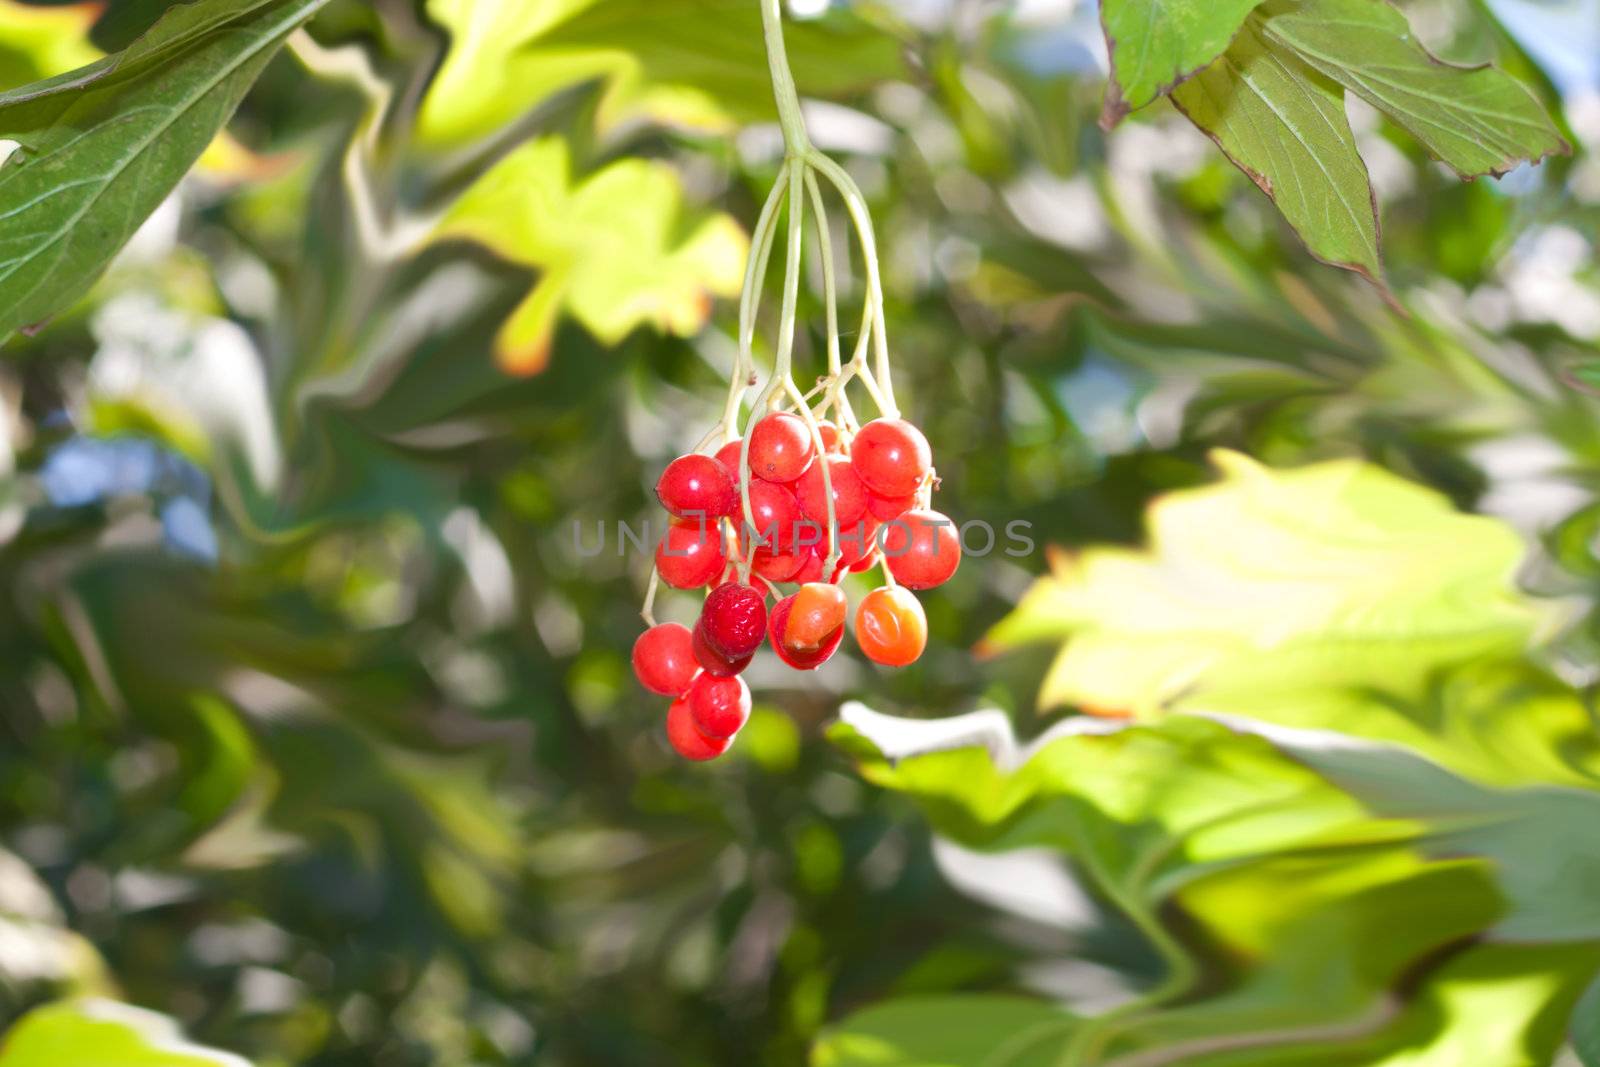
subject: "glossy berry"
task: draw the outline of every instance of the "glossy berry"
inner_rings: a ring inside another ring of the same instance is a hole
[[[737,497],[742,451],[742,439],[737,439],[722,446],[715,454],[714,458],[729,474]]]
[[[749,585],[730,583],[720,585],[713,589],[704,603],[699,621],[707,643],[725,659],[731,661],[748,657],[758,649],[765,638],[767,609],[764,594]]]
[[[800,569],[804,566],[810,550],[776,554],[760,550],[754,554],[751,565],[752,573],[770,582],[788,582],[793,580]]]
[[[804,584],[822,581],[828,548],[821,545],[807,547],[804,551],[803,562],[800,568],[789,580],[796,583]]]
[[[925,589],[940,585],[954,574],[960,562],[961,550],[955,526],[947,517],[936,511],[923,509],[906,512],[897,519],[886,524],[880,543],[887,568],[898,582],[912,589]]]
[[[876,539],[881,524],[870,518],[863,518],[849,526],[841,528],[839,535],[840,565],[854,569],[858,562],[873,555],[876,549]]]
[[[687,699],[678,699],[671,704],[666,721],[666,732],[669,743],[684,758],[694,761],[706,761],[722,755],[731,743],[731,738],[711,738],[702,733],[696,726]]]
[[[844,628],[840,627],[818,648],[812,651],[792,648],[785,645],[780,636],[786,628],[791,611],[799,594],[795,594],[777,601],[768,617],[768,632],[773,648],[781,660],[791,667],[800,670],[810,670],[818,668],[834,654],[842,639]]]
[[[752,473],[768,482],[789,483],[800,477],[811,464],[815,450],[809,429],[800,417],[786,412],[774,412],[763,417],[751,431],[749,461]]]
[[[842,456],[827,456],[826,469],[831,480],[835,523],[840,530],[852,526],[862,518],[867,508],[867,491],[857,475],[850,459]],[[828,522],[827,501],[823,477],[824,463],[816,462],[795,482],[794,491],[802,516],[826,527]]]
[[[675,516],[718,518],[732,513],[738,498],[737,487],[727,469],[713,457],[700,454],[689,454],[677,458],[667,466],[657,483],[655,492],[663,507]]]
[[[753,521],[759,550],[763,549],[775,553],[787,553],[794,545],[796,524],[801,518],[798,500],[789,488],[765,481],[752,481],[749,488],[750,504],[750,516]],[[747,534],[749,529],[741,510],[735,517],[743,534]],[[741,547],[749,542],[741,537]]]
[[[818,423],[818,429],[823,445],[824,452],[832,454],[844,454],[846,450],[842,436],[837,426],[829,420],[823,420]]]
[[[865,556],[855,562],[848,565],[849,573],[861,573],[869,570],[880,562],[880,555],[878,550],[874,545]]]
[[[737,676],[721,677],[703,673],[695,681],[686,698],[694,725],[701,734],[711,739],[728,739],[733,737],[748,719],[752,704],[751,693],[743,679]]]
[[[890,498],[903,497],[915,492],[922,483],[932,466],[931,450],[925,436],[910,422],[897,418],[880,418],[866,424],[855,437],[851,449],[852,461],[862,482],[877,495]]]
[[[707,641],[702,624],[697,622],[691,633],[691,646],[695,660],[705,673],[720,677],[732,676],[741,673],[749,664],[753,654],[734,659],[725,656],[710,645]]]
[[[646,689],[662,695],[681,696],[686,693],[700,667],[692,651],[692,636],[688,628],[678,623],[664,623],[648,628],[634,643],[631,659],[635,675]]]
[[[885,497],[869,491],[867,498],[867,511],[871,517],[881,522],[887,522],[896,518],[904,512],[913,508],[916,502],[916,492],[900,497]]]
[[[855,621],[857,641],[863,653],[874,662],[893,667],[905,666],[917,660],[925,648],[927,637],[926,617],[920,603],[911,591],[902,587],[881,587],[866,595],[858,605]]]
[[[691,521],[681,524],[671,524],[656,550],[655,560],[661,579],[674,588],[689,589],[707,585],[721,574],[726,563],[720,526],[713,522]]]
[[[808,653],[818,650],[830,641],[845,624],[848,608],[847,596],[837,586],[821,582],[810,582],[803,585],[793,597],[785,624],[780,632],[784,646],[793,652]]]

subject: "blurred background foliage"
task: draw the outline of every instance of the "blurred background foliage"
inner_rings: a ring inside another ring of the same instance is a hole
[[[1584,0],[1420,0],[1402,5],[1428,47],[1454,62],[1496,61],[1548,102],[1574,154],[1465,184],[1369,107],[1348,107],[1379,198],[1393,308],[1365,281],[1314,262],[1261,193],[1163,100],[1100,132],[1107,57],[1092,3],[794,3],[788,43],[812,134],[866,189],[879,230],[900,402],[933,441],[949,515],[1032,524],[1033,554],[972,560],[927,603],[932,644],[918,666],[891,674],[843,653],[813,677],[755,664],[756,713],[732,756],[711,767],[683,765],[660,738],[661,709],[627,671],[649,558],[618,550],[615,523],[652,521],[655,473],[720,413],[745,236],[781,156],[754,4],[727,0],[333,0],[84,300],[8,348],[0,372],[0,709],[0,1016],[11,1024],[0,1067],[58,1064],[76,1040],[107,1062],[188,1036],[260,1064],[1250,1064],[1521,1065],[1600,1055],[1600,1018],[1580,995],[1600,964],[1600,841],[1596,837],[1600,432],[1585,370],[1600,337],[1600,9]],[[166,5],[0,3],[0,89],[65,71],[134,40]],[[802,288],[800,358],[820,363],[820,279]],[[688,619],[695,604],[675,594],[657,612]],[[201,1048],[150,1062],[210,1062]]]

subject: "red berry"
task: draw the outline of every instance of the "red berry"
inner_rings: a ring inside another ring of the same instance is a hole
[[[818,668],[832,656],[839,646],[844,630],[842,625],[820,647],[813,651],[796,650],[785,646],[779,636],[784,632],[798,593],[777,601],[768,617],[768,630],[773,648],[783,662],[798,670],[810,670]]]
[[[675,516],[718,518],[732,513],[738,499],[737,486],[725,468],[715,458],[701,454],[689,454],[677,458],[667,466],[657,483],[655,491],[663,507]]]
[[[793,653],[810,653],[816,651],[829,642],[844,625],[848,609],[848,603],[844,592],[836,586],[820,582],[811,582],[802,585],[793,598],[785,624],[781,632],[784,646]]]
[[[836,525],[840,530],[852,526],[865,514],[867,506],[867,492],[856,473],[849,458],[841,456],[827,456],[826,467],[831,482]],[[802,516],[826,527],[828,521],[827,500],[823,482],[824,463],[813,463],[795,484],[794,490]]]
[[[900,497],[884,497],[868,491],[868,514],[881,522],[887,522],[898,517],[902,513],[914,507],[916,502],[916,492]]]
[[[789,580],[796,583],[804,584],[822,581],[828,551],[826,547],[819,545],[806,547],[803,551],[803,561],[801,566]]]
[[[700,522],[692,520],[684,524],[671,524],[656,550],[655,561],[661,578],[670,586],[681,589],[697,588],[708,584],[721,574],[725,564],[720,525],[712,521]]]
[[[859,562],[872,556],[876,549],[876,539],[880,526],[878,522],[870,518],[863,518],[847,527],[841,528],[839,533],[840,565],[856,570],[865,568],[856,566]]]
[[[960,562],[961,550],[958,535],[954,525],[946,516],[934,510],[912,510],[886,524],[880,543],[887,568],[897,581],[912,589],[925,589],[940,585],[954,574]]]
[[[650,627],[636,639],[631,657],[634,674],[646,689],[662,695],[681,696],[688,691],[700,667],[692,651],[692,636],[688,628],[678,623],[664,623]]]
[[[804,550],[783,554],[775,554],[759,550],[752,557],[752,573],[772,582],[787,582],[793,580],[797,572],[804,566],[809,550]]]
[[[752,656],[748,655],[738,659],[729,659],[713,648],[706,639],[702,626],[698,621],[691,634],[692,651],[696,660],[705,673],[720,677],[732,676],[741,673],[749,664]]]
[[[749,488],[750,510],[759,551],[764,550],[775,553],[788,553],[794,544],[796,523],[800,520],[799,504],[793,492],[783,486],[763,481],[752,481]],[[735,516],[742,533],[741,550],[748,545],[748,524],[744,522],[742,510]]]
[[[696,680],[686,698],[694,725],[702,735],[714,739],[728,739],[733,737],[748,719],[752,704],[750,689],[739,676],[720,677],[702,673]]]
[[[749,459],[750,469],[755,475],[770,482],[789,483],[800,477],[812,462],[815,449],[809,430],[803,420],[794,414],[783,412],[774,412],[762,418],[751,432]]]
[[[818,422],[818,429],[825,453],[842,454],[847,451],[840,431],[835,424],[827,420]]]
[[[764,595],[750,585],[731,583],[720,585],[713,589],[704,603],[699,621],[707,643],[725,659],[732,661],[747,657],[756,651],[764,640],[767,610]]]
[[[867,657],[875,662],[890,666],[905,666],[919,658],[926,646],[927,628],[925,614],[915,595],[903,587],[878,587],[861,600],[856,613],[856,635],[859,646]]]
[[[903,497],[916,491],[930,470],[932,463],[931,450],[925,436],[912,423],[900,418],[880,418],[866,424],[853,440],[851,452],[852,461],[862,482],[876,494],[886,497]]]
[[[684,758],[694,761],[704,761],[716,758],[724,753],[731,743],[731,738],[711,738],[702,733],[696,726],[687,700],[680,699],[673,702],[669,709],[666,722],[666,733],[670,744]]]
[[[714,456],[715,460],[725,468],[729,475],[735,488],[736,495],[740,475],[742,451],[742,440],[735,440],[723,445]]]

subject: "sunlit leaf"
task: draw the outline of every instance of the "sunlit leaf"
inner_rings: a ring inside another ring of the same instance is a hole
[[[1143,107],[1216,59],[1242,27],[1246,18],[1262,0],[1104,0],[1100,11],[1112,67],[1100,123],[1109,128],[1130,111]]]
[[[1259,739],[1198,719],[1172,718],[1153,728],[1072,720],[1019,748],[1004,717],[992,712],[934,721],[901,720],[848,704],[834,738],[859,759],[866,778],[914,798],[936,829],[968,847],[989,850],[1047,847],[1059,850],[1097,894],[1125,912],[1158,950],[1167,972],[1158,990],[1139,1010],[1085,1023],[1108,1052],[1160,1056],[1151,1062],[1210,1063],[1209,1053],[1273,1046],[1277,1063],[1333,1062],[1339,1043],[1368,1039],[1386,1022],[1382,991],[1415,974],[1429,953],[1487,928],[1504,910],[1487,863],[1474,859],[1428,859],[1414,847],[1426,824],[1373,811]]]
[[[327,0],[201,0],[172,7],[151,30],[124,51],[80,70],[0,94],[0,136],[21,144],[0,170],[0,339],[50,316],[85,292],[107,263],[192,166],[287,37]]]
[[[1307,0],[1265,21],[1265,36],[1290,48],[1301,59],[1392,117],[1462,177],[1503,174],[1525,160],[1535,160],[1568,149],[1543,107],[1520,81],[1493,67],[1463,68],[1440,62],[1417,41],[1404,15],[1385,0]]]
[[[757,5],[736,0],[551,0],[526,4],[489,0],[429,0],[428,14],[451,33],[452,46],[420,112],[420,134],[425,141],[447,146],[489,134],[558,91],[597,78],[607,83],[597,116],[603,128],[637,116],[696,128],[729,131],[736,122],[776,119]],[[785,28],[788,56],[802,94],[835,96],[901,72],[894,40],[846,13],[824,19],[789,23]]]
[[[236,1055],[190,1043],[183,1036],[176,1023],[165,1016],[125,1004],[100,1000],[80,1000],[46,1005],[27,1014],[0,1040],[0,1067],[206,1067],[248,1067],[247,1061]]]
[[[1363,683],[1403,690],[1419,683],[1441,665],[1525,647],[1541,615],[1515,594],[1512,578],[1525,550],[1516,534],[1497,520],[1461,514],[1438,494],[1359,461],[1334,461],[1286,471],[1272,470],[1234,452],[1212,454],[1223,476],[1219,484],[1157,498],[1148,511],[1149,549],[1093,548],[1061,562],[990,635],[990,644],[1002,648],[1024,641],[1062,639],[1067,642],[1040,695],[1047,708],[1069,703],[1148,714],[1226,679],[1230,687],[1281,691]]]
[[[524,144],[481,177],[454,206],[438,231],[438,237],[464,237],[483,243],[507,260],[539,269],[538,283],[502,327],[496,339],[496,354],[503,367],[517,373],[534,373],[545,365],[555,324],[563,312],[569,313],[602,340],[613,345],[642,323],[685,336],[698,330],[710,311],[710,297],[737,293],[748,241],[729,215],[715,214],[688,226],[677,176],[666,164],[638,159],[619,160],[584,178],[572,176],[567,142],[555,137]]]
[[[1011,996],[975,994],[964,996],[909,997],[877,1004],[852,1015],[822,1033],[812,1051],[811,1067],[983,1067],[1000,1061],[1012,1067],[1049,1067],[1058,1062],[1059,1049],[1076,1025],[1075,1018],[1048,1002]]]
[[[1170,97],[1180,110],[1271,198],[1314,256],[1326,263],[1351,269],[1381,284],[1377,211],[1368,175],[1345,114],[1342,89],[1288,52],[1265,39],[1258,24],[1251,20],[1218,59],[1174,90]]]

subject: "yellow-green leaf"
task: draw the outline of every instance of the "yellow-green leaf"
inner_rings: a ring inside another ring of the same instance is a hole
[[[1196,126],[1209,136],[1273,201],[1313,255],[1324,262],[1353,270],[1382,285],[1377,211],[1368,174],[1345,114],[1342,89],[1287,51],[1265,40],[1255,19],[1250,20],[1219,59],[1172,91],[1171,99]]]
[[[88,42],[88,35],[102,7],[94,2],[43,8],[20,3],[15,0],[0,0],[0,90],[49,77],[94,62],[102,54]]]
[[[0,1041],[0,1067],[248,1067],[247,1061],[236,1055],[186,1042],[176,1023],[167,1017],[129,1005],[103,1000],[80,1000],[45,1005],[26,1014]]]
[[[1370,684],[1398,691],[1416,687],[1441,665],[1516,651],[1526,646],[1540,613],[1515,594],[1512,578],[1524,551],[1518,535],[1497,520],[1458,513],[1442,496],[1358,461],[1333,461],[1287,471],[1270,470],[1237,453],[1219,451],[1213,456],[1223,476],[1218,484],[1157,499],[1148,510],[1149,549],[1093,548],[1060,563],[989,636],[994,647],[1051,639],[1066,641],[1040,696],[1044,706],[1071,704],[1146,716],[1224,686],[1231,691],[1266,694]]]
[[[680,183],[670,166],[636,157],[617,161],[582,179],[572,177],[568,146],[561,138],[545,138],[519,147],[475,182],[450,211],[437,232],[437,237],[463,237],[482,243],[509,261],[539,269],[539,280],[496,335],[496,356],[504,367],[516,373],[534,373],[545,365],[554,328],[561,312],[569,312],[601,340],[612,345],[644,323],[680,335],[691,335],[704,324],[712,297],[738,292],[748,243],[743,232],[730,216],[717,213],[686,226]]]
[[[1385,0],[1306,0],[1265,21],[1265,36],[1292,49],[1298,57],[1392,117],[1462,177],[1503,174],[1523,161],[1569,150],[1543,107],[1521,82],[1493,66],[1467,68],[1440,62],[1417,41],[1404,15]]]
[[[428,15],[451,34],[452,46],[423,104],[418,129],[423,142],[446,148],[488,135],[563,89],[597,78],[606,84],[596,117],[603,129],[637,116],[692,128],[728,132],[738,122],[771,120],[776,117],[757,5],[743,0],[428,0]],[[895,40],[845,12],[822,19],[786,24],[787,51],[799,90],[806,95],[837,96],[901,72]]]

